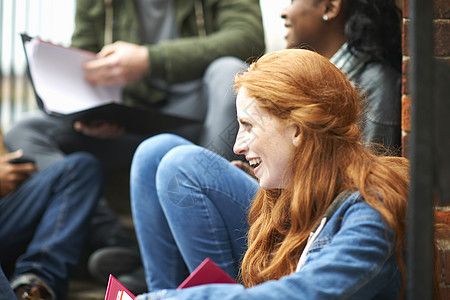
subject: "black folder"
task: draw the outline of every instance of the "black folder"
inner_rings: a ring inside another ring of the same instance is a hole
[[[52,44],[29,36],[25,34],[21,34],[25,54],[28,67],[27,70],[35,94],[38,107],[46,113],[55,116],[62,118],[72,123],[80,120],[88,123],[101,120],[121,125],[125,127],[126,131],[134,133],[148,133],[161,132],[188,125],[198,123],[199,121],[179,116],[168,114],[157,109],[137,107],[133,107],[122,104],[120,99],[110,99],[111,101],[103,99],[104,103],[85,109],[68,112],[62,112],[53,110],[46,105],[47,99],[39,94],[39,78],[33,78],[33,72],[30,68],[30,61],[34,59],[40,59],[27,52],[26,44],[35,39],[37,42],[44,43],[47,47],[49,46],[63,55],[65,51],[77,51],[87,53],[87,51],[70,47],[68,48]],[[66,79],[62,73],[57,79],[62,81],[66,80],[64,84],[70,84],[70,78]],[[61,97],[61,101],[76,101],[72,95],[65,97]],[[56,83],[52,89],[63,94],[65,90],[57,90],[61,87]],[[55,60],[50,63],[60,64],[64,67],[64,61]],[[41,72],[47,72],[47,70],[41,68]],[[51,66],[48,71],[51,72]]]

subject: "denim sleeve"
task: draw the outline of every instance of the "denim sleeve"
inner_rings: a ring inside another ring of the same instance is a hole
[[[336,217],[341,220],[337,234],[327,237],[321,234],[318,238],[318,244],[323,243],[323,248],[315,244],[314,249],[308,254],[306,263],[299,272],[293,273],[278,280],[272,280],[251,288],[246,289],[241,285],[229,285],[219,284],[207,285],[180,290],[167,290],[140,296],[136,300],[151,299],[226,299],[316,299],[372,299],[398,279],[398,269],[394,253],[394,242],[391,231],[384,225],[378,212],[363,202],[359,202],[350,206],[343,215]],[[395,288],[391,291],[388,291],[383,299],[398,299],[398,285],[394,284]]]

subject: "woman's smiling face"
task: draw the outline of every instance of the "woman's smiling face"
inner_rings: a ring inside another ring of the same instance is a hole
[[[239,129],[234,147],[234,153],[245,156],[247,160],[254,169],[255,176],[260,180],[260,186],[264,189],[271,189],[286,188],[289,183],[286,179],[291,178],[292,171],[291,168],[292,154],[295,148],[294,141],[298,135],[298,131],[294,125],[286,126],[275,117],[267,112],[259,106],[254,98],[248,96],[245,87],[241,87],[237,96],[236,105],[239,125]]]
[[[290,4],[283,9],[281,16],[285,21],[287,48],[295,48],[307,46],[317,50],[316,48],[319,47],[323,38],[323,26],[325,23],[322,18],[325,12],[325,1],[309,0],[292,0]]]

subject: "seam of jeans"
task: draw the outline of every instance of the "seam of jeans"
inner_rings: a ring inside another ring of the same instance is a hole
[[[46,243],[42,246],[41,253],[40,261],[44,260],[44,255],[48,252],[49,244],[51,244],[57,236],[61,231],[62,227],[62,223],[63,217],[66,211],[68,199],[67,191],[72,183],[73,183],[75,177],[73,173],[74,167],[75,166],[71,165],[66,167],[67,168],[66,173],[67,171],[69,180],[67,185],[62,196],[62,201],[58,210],[58,214],[57,218],[52,235],[51,236]]]

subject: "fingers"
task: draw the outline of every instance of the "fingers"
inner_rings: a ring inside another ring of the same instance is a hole
[[[101,58],[106,57],[115,52],[117,48],[117,45],[120,45],[120,42],[117,42],[112,44],[104,46],[101,50],[97,55],[97,57]]]
[[[106,58],[111,56],[116,50],[117,49],[116,44],[110,44],[112,45],[107,45],[103,47],[101,51],[97,54],[96,59],[90,61],[85,64],[84,67],[85,70],[93,70],[95,69],[107,67],[112,61],[107,59]]]
[[[241,168],[241,167],[243,163],[244,162],[237,160],[233,160],[235,161],[231,161],[231,165],[232,164],[240,168]]]
[[[126,80],[122,75],[120,68],[110,67],[107,67],[99,69],[89,73],[84,77],[87,81],[94,85],[110,85],[123,86],[126,84]]]
[[[30,177],[31,173],[37,170],[37,166],[35,164],[31,163],[12,164],[8,162],[13,159],[23,157],[23,151],[18,149],[17,151],[5,154],[0,156],[0,197],[7,195],[16,189],[23,182]]]
[[[108,57],[99,59],[86,63],[84,67],[88,72],[85,77],[87,81],[94,85],[114,85],[123,86],[127,84],[126,76],[124,73],[125,69],[121,66],[116,56],[109,56]]]
[[[11,165],[12,167],[12,171],[15,173],[20,174],[18,175],[22,174],[26,175],[26,177],[27,179],[31,172],[37,171],[38,168],[37,168],[36,164],[32,163],[20,163],[22,164],[17,164]]]
[[[105,69],[109,68],[110,60],[106,58],[98,58],[93,60],[92,60],[84,64],[83,67],[86,71],[94,72],[100,69]]]
[[[19,173],[30,173],[37,170],[37,166],[33,163],[28,162],[20,163],[14,163],[16,164],[8,163],[12,160],[17,158],[21,158],[23,156],[23,152],[20,148],[19,150],[5,154],[1,156],[0,157],[0,168],[4,168],[8,169],[7,171],[14,173],[18,172]]]
[[[122,126],[104,121],[97,121],[90,123],[86,123],[79,121],[74,123],[74,128],[75,130],[84,134],[88,136],[94,137],[102,139],[113,138],[117,138],[125,132],[125,128]]]
[[[3,197],[9,194],[15,190],[26,180],[30,177],[31,173],[32,172],[23,173],[15,172],[11,172],[4,176],[0,177],[0,197]],[[19,166],[17,165],[10,165],[14,168],[16,168]]]
[[[253,168],[249,165],[248,164],[238,160],[234,160],[236,161],[232,161],[231,163],[245,172],[249,175],[253,177],[254,178],[256,178],[254,172]]]
[[[7,153],[3,155],[0,156],[0,162],[7,162],[11,160],[12,159],[19,158],[23,156],[23,151],[20,149],[14,152]]]
[[[87,75],[85,77],[86,80],[92,84],[97,85],[107,85],[122,84],[123,80],[119,76],[117,67],[120,63],[118,58],[114,54],[116,50],[114,45],[107,45],[97,54],[97,58],[88,62],[83,65],[83,69],[87,71]]]
[[[10,174],[9,178],[10,182],[16,185],[20,184],[30,177],[31,173],[35,169],[28,170],[33,167],[29,165],[34,165],[30,163],[28,164],[24,164],[15,166],[16,170],[12,173]]]
[[[140,79],[148,72],[148,51],[146,47],[134,44],[118,41],[113,44],[105,46],[98,54],[96,59],[86,63],[83,68],[88,72],[85,78],[91,83],[97,85],[115,85],[122,86]]]

